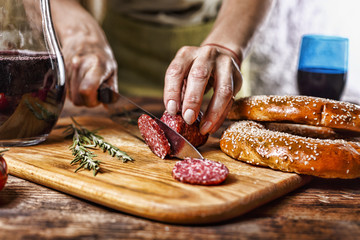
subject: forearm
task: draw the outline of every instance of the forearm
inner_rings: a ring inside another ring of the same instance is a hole
[[[213,28],[211,32],[201,45],[211,43],[219,44],[233,50],[242,60],[249,46],[249,44],[256,30],[264,20],[271,8],[273,0],[224,0]]]
[[[107,44],[107,41],[103,32],[101,28],[94,18],[75,0],[52,0],[51,3],[52,14],[54,26],[57,32],[57,34],[62,45],[64,46],[69,43],[75,41],[94,41],[101,42]]]
[[[68,90],[69,96],[75,105],[95,106],[99,104],[97,97],[97,91],[100,85],[105,82],[115,91],[117,91],[117,65],[110,46],[103,31],[95,19],[75,0],[51,0],[51,6],[54,26],[57,32],[61,45],[66,67],[68,86]]]

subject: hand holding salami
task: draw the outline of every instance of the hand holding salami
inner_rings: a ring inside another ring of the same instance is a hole
[[[240,89],[242,84],[242,76],[240,72],[241,57],[236,56],[230,49],[221,46],[217,44],[205,44],[200,47],[184,47],[180,49],[171,63],[168,68],[165,76],[164,95],[164,103],[168,112],[173,116],[180,110],[184,119],[189,125],[195,122],[201,107],[204,93],[212,87],[214,89],[214,93],[208,105],[203,118],[200,130],[201,134],[213,133],[221,126],[233,102],[233,98]]]

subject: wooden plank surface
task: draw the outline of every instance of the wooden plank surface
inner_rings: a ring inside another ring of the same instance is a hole
[[[162,160],[156,157],[141,140],[128,133],[125,129],[106,118],[92,117],[81,117],[76,119],[82,124],[90,129],[103,128],[98,132],[107,140],[126,152],[136,160],[134,162],[124,163],[99,152],[99,158],[102,162],[102,171],[95,177],[88,171],[73,172],[77,168],[69,164],[72,158],[71,153],[68,148],[72,141],[64,139],[63,131],[60,127],[70,123],[69,118],[61,119],[47,141],[37,146],[17,148],[12,148],[6,155],[9,168],[11,174],[58,190],[111,208],[135,215],[164,222],[194,224],[216,222],[232,218],[245,213],[263,204],[281,196],[303,185],[309,178],[293,174],[280,172],[265,168],[254,167],[231,159],[221,152],[218,145],[218,139],[212,138],[200,150],[206,158],[223,162],[230,170],[229,178],[221,186],[196,186],[180,183],[174,180],[171,175],[171,170],[176,160],[172,159]]]
[[[324,179],[314,178],[311,182],[296,190],[241,216],[215,224],[207,224],[199,226],[161,223],[134,216],[101,206],[22,179],[14,176],[9,176],[6,186],[0,193],[0,239],[22,240],[27,239],[62,239],[90,240],[101,239],[141,239],[174,240],[205,239],[209,240],[262,239],[340,240],[338,239],[355,240],[359,239],[360,233],[360,185],[358,179],[352,180]]]

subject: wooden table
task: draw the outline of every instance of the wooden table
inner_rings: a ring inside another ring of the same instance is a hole
[[[4,190],[0,192],[0,239],[360,239],[360,179],[350,180],[330,180],[315,178],[305,186],[287,195],[269,203],[235,219],[217,224],[197,226],[171,225],[140,218],[126,214],[73,197],[10,175],[7,184]],[[63,115],[99,114],[104,112],[102,108],[90,109],[74,108],[67,103]]]

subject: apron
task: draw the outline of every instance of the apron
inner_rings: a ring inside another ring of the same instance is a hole
[[[156,97],[161,97],[163,93],[164,77],[166,70],[179,48],[186,45],[199,46],[208,34],[213,26],[213,21],[191,26],[166,26],[154,23],[147,22],[122,15],[117,12],[113,12],[109,8],[103,22],[103,28],[111,46],[118,64],[118,71],[119,91],[127,95],[136,95]]]

